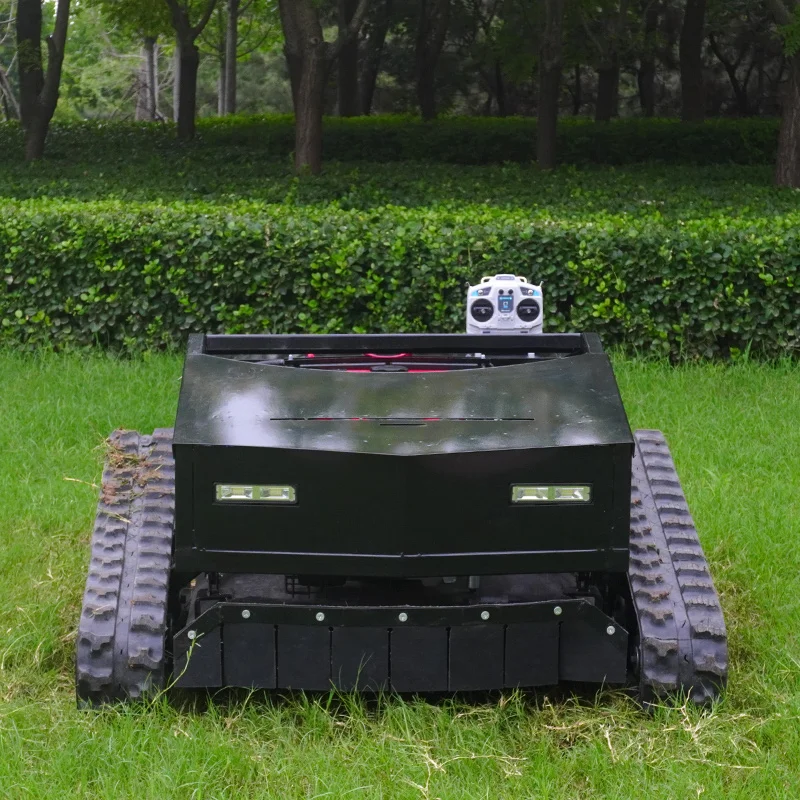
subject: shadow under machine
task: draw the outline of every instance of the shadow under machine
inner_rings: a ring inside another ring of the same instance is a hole
[[[535,687],[574,682],[634,687],[645,702],[681,690],[700,703],[714,698],[727,680],[727,637],[718,599],[664,436],[656,430],[631,432],[608,357],[595,334],[542,334],[542,289],[514,275],[497,275],[468,289],[468,333],[462,335],[190,336],[175,426],[147,436],[119,430],[110,437],[77,642],[77,696],[88,705],[149,695],[166,686],[324,691],[331,689],[431,693]]]

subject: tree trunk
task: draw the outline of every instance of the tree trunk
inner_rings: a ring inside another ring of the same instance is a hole
[[[498,58],[495,62],[495,85],[498,115],[498,117],[507,117],[507,110],[505,86],[505,82],[502,67],[502,63]]]
[[[773,93],[778,93],[781,85],[784,81],[784,76],[787,71],[787,67],[790,66],[788,57],[784,54],[781,57],[778,71],[774,80],[770,79]]]
[[[449,22],[450,8],[450,0],[420,0],[420,10],[417,33],[415,59],[416,86],[418,102],[422,119],[428,121],[434,119],[437,114],[435,87],[435,73],[444,43]]]
[[[355,36],[351,41],[342,47],[339,57],[338,66],[338,112],[340,117],[350,117],[357,116],[361,113],[359,100],[358,71],[359,41]],[[357,8],[358,0],[338,0],[339,30],[341,32],[347,29]]]
[[[298,103],[298,97],[302,68],[302,61],[300,57],[289,51],[288,47],[284,47],[284,56],[286,61],[287,69],[289,76],[293,107],[296,111]]]
[[[729,70],[726,66],[726,71],[729,77],[731,85],[733,90],[739,116],[746,117],[751,115],[749,100],[746,87],[739,81],[734,68]]]
[[[325,42],[317,4],[309,0],[279,0],[279,10],[285,42],[285,53],[291,76],[295,114],[295,166],[297,171],[309,171],[314,174],[321,172],[322,156],[322,129],[325,87],[329,69],[349,42],[356,37],[367,11],[369,0],[360,0],[348,26],[340,32],[336,41],[330,45]]]
[[[237,108],[238,56],[238,28],[240,8],[240,0],[228,0],[228,12],[226,36],[224,84],[224,99],[223,114],[236,114]]]
[[[44,84],[44,75],[41,46],[42,28],[42,7],[39,0],[19,0],[17,8],[16,27],[20,97],[20,114],[23,127],[27,130],[36,116],[39,100]]]
[[[57,0],[54,33],[47,38],[48,51],[47,70],[43,70],[41,54],[41,32],[42,20],[40,0],[19,0],[17,8],[17,50],[19,57],[19,66],[23,125],[25,133],[25,161],[38,160],[43,156],[47,133],[59,99],[62,70],[70,18],[70,0]]]
[[[217,5],[217,0],[205,0],[201,18],[195,26],[190,22],[188,6],[178,0],[165,0],[170,12],[172,25],[176,34],[177,44],[175,57],[174,114],[177,124],[177,135],[179,139],[188,140],[194,137],[195,129],[197,78],[200,58],[196,41],[207,25]]]
[[[179,118],[180,106],[181,65],[180,52],[180,46],[176,41],[176,45],[173,60],[173,122],[177,123]]]
[[[800,52],[792,57],[789,64],[789,79],[785,88],[775,176],[776,185],[800,188]]]
[[[425,121],[430,121],[436,118],[437,112],[435,89],[435,74],[433,69],[421,69],[418,73],[416,87],[418,103],[421,117]]]
[[[680,59],[682,116],[683,121],[692,122],[702,122],[705,117],[705,99],[702,51],[705,35],[705,22],[706,0],[686,0],[686,4],[679,48]]]
[[[154,121],[158,118],[156,41],[155,37],[144,37],[141,53],[141,64],[138,79],[137,101],[135,119],[139,121],[145,120]]]
[[[147,53],[143,45],[140,52],[140,62],[136,77],[136,101],[134,117],[135,121],[149,120],[148,99],[149,90],[147,76]]]
[[[296,120],[295,165],[297,171],[308,171],[316,175],[321,171],[322,161],[322,133],[324,94],[327,74],[327,62],[323,42],[321,45],[311,48],[304,53],[295,109]]]
[[[393,0],[383,0],[382,4],[378,9],[374,23],[368,28],[362,71],[359,83],[361,113],[367,115],[371,113],[377,79],[379,74],[383,51],[387,34],[391,24],[391,16],[393,8]]]
[[[765,59],[765,49],[761,44],[757,45],[755,58],[756,62],[757,80],[755,114],[761,115],[764,99],[765,77],[764,63]]]
[[[723,66],[729,79],[733,91],[737,106],[738,113],[742,116],[750,116],[750,110],[746,83],[742,84],[737,75],[737,69],[739,62],[740,64],[747,50],[742,52],[736,62],[731,62],[725,55],[723,49],[719,46],[715,36],[712,32],[708,37],[709,44],[715,56]],[[748,83],[749,82],[750,72],[747,72]]]
[[[659,7],[656,0],[644,0],[643,12],[644,16],[644,43],[637,78],[640,104],[644,117],[653,117],[655,113],[656,43],[659,18]]]
[[[608,122],[618,115],[619,79],[620,68],[618,55],[614,53],[611,57],[610,61],[598,69],[598,86],[595,119],[596,122]]]
[[[492,79],[487,76],[483,69],[479,68],[478,73],[487,87],[487,92],[486,99],[484,102],[481,116],[487,117],[491,116],[494,99],[494,84]]]
[[[155,121],[159,119],[159,95],[158,72],[158,52],[159,48],[156,37],[144,39],[146,48],[151,41],[152,46],[148,48],[147,78],[149,88],[150,114],[151,120]]]
[[[651,119],[655,114],[655,59],[640,60],[640,66],[637,77],[640,104],[643,116]]]
[[[582,69],[580,64],[576,64],[574,68],[573,110],[573,115],[578,116],[583,103],[582,82]]]
[[[539,56],[539,84],[537,152],[538,165],[542,169],[553,169],[556,165],[556,143],[562,64],[562,45],[564,8],[565,0],[545,0],[545,24]]]
[[[181,41],[178,48],[179,70],[177,132],[178,138],[182,140],[190,140],[194,137],[195,129],[197,78],[199,63],[199,51],[193,40]]]
[[[25,160],[28,162],[40,160],[44,155],[47,134],[49,126],[49,120],[46,122],[43,115],[37,115],[30,123],[25,132]]]
[[[217,112],[218,116],[224,116],[226,105],[226,55],[224,49],[220,47],[218,59],[218,74],[217,78],[218,98],[218,107]]]
[[[519,114],[520,100],[520,92],[518,86],[513,79],[509,80],[508,77],[505,82],[504,92],[505,96],[505,105],[507,116],[515,116]]]

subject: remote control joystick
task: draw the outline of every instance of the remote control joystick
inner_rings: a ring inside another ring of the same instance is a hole
[[[476,300],[470,307],[470,313],[473,319],[481,323],[489,321],[494,314],[494,307],[489,300],[481,298]]]
[[[523,334],[543,332],[543,298],[541,286],[529,283],[524,277],[507,274],[484,277],[478,285],[470,286],[467,293],[466,317],[467,323],[467,333],[476,334],[502,333],[507,334],[519,333]]]

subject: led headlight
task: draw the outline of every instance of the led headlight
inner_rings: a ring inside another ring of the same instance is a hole
[[[512,503],[586,503],[591,502],[591,485],[530,485],[516,484],[511,487],[511,497]]]
[[[297,496],[295,487],[286,485],[251,485],[215,484],[216,501],[237,503],[241,502],[293,504],[297,502]]]

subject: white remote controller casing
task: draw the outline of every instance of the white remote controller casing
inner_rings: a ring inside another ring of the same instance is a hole
[[[543,325],[543,296],[541,286],[529,283],[525,277],[506,274],[483,277],[480,283],[468,288],[466,307],[466,329],[468,334],[487,334],[491,333],[510,334],[542,333]]]

